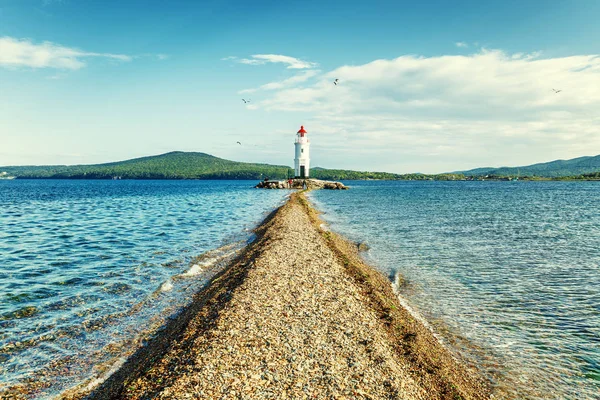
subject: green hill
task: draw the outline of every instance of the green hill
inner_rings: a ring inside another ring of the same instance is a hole
[[[467,176],[531,176],[552,178],[569,177],[592,174],[600,171],[600,155],[595,156],[589,156],[576,158],[568,160],[559,160],[519,167],[481,168],[456,172]]]
[[[273,165],[236,162],[223,159],[203,153],[191,152],[172,152],[161,155],[138,158],[119,162],[91,165],[57,166],[34,166],[0,167],[0,171],[3,171],[18,178],[88,179],[110,179],[117,177],[124,179],[260,179],[264,177],[275,178],[284,178],[293,172],[289,167]]]
[[[208,154],[196,152],[171,152],[165,154],[139,158],[118,162],[90,165],[73,165],[0,167],[0,172],[23,179],[40,179],[44,178],[59,179],[111,179],[115,178],[126,179],[253,179],[285,179],[294,175],[293,169],[286,166],[238,162],[222,159]],[[403,179],[401,175],[378,172],[363,172],[343,170],[331,170],[320,168],[313,168],[311,172],[311,177],[322,179]]]
[[[203,153],[185,152],[173,152],[165,154],[134,159],[125,161],[93,165],[55,166],[32,166],[0,167],[0,171],[22,179],[39,179],[43,178],[62,179],[111,179],[116,177],[122,179],[262,179],[267,177],[271,179],[284,179],[293,176],[293,170],[286,166],[237,162],[223,159]],[[379,179],[429,179],[428,175],[420,174],[402,175],[380,172],[364,172],[345,170],[331,170],[316,167],[311,170],[311,177],[328,180]],[[441,175],[436,177],[444,179]]]
[[[263,179],[267,177],[271,179],[285,179],[293,176],[294,170],[286,166],[237,162],[223,159],[199,152],[171,152],[161,155],[138,158],[125,161],[93,165],[55,166],[30,166],[0,167],[0,171],[22,179],[40,179],[44,178],[59,179],[197,179]],[[414,174],[401,175],[392,173],[326,169],[318,167],[311,169],[311,177],[326,180],[363,180],[367,179],[390,180],[450,180],[463,178],[455,174],[444,174],[436,175]]]
[[[311,168],[310,175],[314,178],[326,180],[459,180],[464,178],[463,174],[449,173],[429,175],[420,173],[402,174],[383,172],[356,171],[350,170],[328,169],[317,167],[315,168]]]
[[[0,174],[21,178],[38,179],[42,178],[63,179],[111,179],[117,177],[123,179],[248,179],[252,180],[265,178],[282,179],[293,176],[293,169],[285,166],[230,161],[199,152],[171,152],[165,154],[103,164],[66,166],[62,165],[48,166],[30,166],[0,167]],[[480,168],[460,172],[432,175],[418,173],[406,174],[315,168],[311,169],[311,177],[327,180],[459,180],[469,177],[488,176],[492,178],[500,178],[510,176],[551,178],[556,179],[597,179],[600,172],[600,155],[593,157],[582,157],[570,160],[560,160],[520,167]]]

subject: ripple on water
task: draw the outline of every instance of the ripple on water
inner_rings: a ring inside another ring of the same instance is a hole
[[[111,283],[106,285],[101,289],[108,293],[117,295],[125,293],[131,290],[132,288],[131,286],[125,283]]]
[[[25,318],[29,318],[34,316],[40,312],[39,308],[35,306],[24,306],[13,311],[4,313],[0,315],[0,320],[15,320]]]
[[[248,238],[250,229],[283,200],[285,193],[254,191],[251,182],[155,181],[23,181],[0,182],[0,277],[0,388],[26,378],[53,381],[51,387],[41,387],[32,397],[52,397],[62,390],[91,376],[95,363],[114,362],[113,358],[131,350],[133,338],[160,327],[166,316],[177,311],[218,267],[204,264],[194,258],[227,242]],[[172,290],[155,295],[155,291],[168,282]],[[68,367],[70,372],[64,376],[56,373]]]
[[[4,294],[4,298],[3,301],[9,302],[17,304],[20,303],[25,302],[34,298],[31,293],[18,293],[14,294],[9,292]]]
[[[523,182],[516,185],[499,182],[356,182],[352,190],[343,193],[315,192],[311,194],[332,229],[340,231],[354,240],[368,243],[372,249],[364,256],[390,276],[395,270],[412,283],[411,287],[401,287],[400,291],[417,310],[427,318],[454,352],[479,367],[495,384],[495,397],[540,399],[553,398],[597,398],[599,393],[598,370],[600,331],[600,217],[596,204],[600,188],[595,182]]]

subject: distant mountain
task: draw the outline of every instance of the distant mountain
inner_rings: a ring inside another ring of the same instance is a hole
[[[67,166],[63,165],[45,166],[15,166],[0,167],[0,175],[5,179],[15,177],[19,179],[27,178],[32,179],[48,178],[55,179],[229,179],[285,179],[294,175],[294,170],[286,166],[237,162],[219,158],[208,154],[196,152],[171,152],[165,154],[103,164]],[[328,169],[316,167],[311,169],[310,173],[313,178],[333,180],[460,180],[470,176],[486,176],[503,177],[507,176],[560,178],[591,174],[595,174],[592,178],[600,172],[600,155],[593,157],[582,157],[570,160],[561,160],[521,167],[479,168],[460,172],[432,175],[416,173],[412,174],[396,174],[392,173]]]
[[[5,172],[18,178],[86,179],[111,179],[115,178],[128,179],[260,179],[265,177],[274,178],[284,178],[293,172],[289,167],[273,165],[236,162],[223,159],[204,153],[194,152],[171,152],[165,154],[139,158],[118,162],[90,165],[58,166],[32,166],[0,167],[0,172]]]
[[[39,179],[43,178],[60,179],[206,179],[285,179],[293,176],[294,170],[286,166],[237,162],[219,158],[208,154],[196,152],[171,152],[161,155],[138,158],[125,161],[93,165],[55,166],[28,166],[0,167],[0,173],[23,179]],[[343,170],[331,170],[320,168],[312,168],[311,177],[323,179],[403,179],[400,175],[388,173],[372,172],[363,172]]]
[[[467,176],[532,176],[552,178],[567,177],[589,174],[600,172],[600,155],[595,156],[589,156],[576,158],[568,160],[557,160],[549,162],[517,167],[483,168],[478,168],[470,170],[455,172],[458,174],[463,174]]]
[[[23,179],[40,179],[44,178],[57,179],[207,179],[285,179],[293,176],[294,170],[286,166],[238,162],[222,159],[208,154],[196,152],[171,152],[161,155],[138,158],[125,161],[92,165],[56,166],[28,166],[0,167],[0,173]],[[415,180],[436,179],[441,180],[462,178],[453,174],[430,175],[418,174],[401,175],[392,173],[326,169],[317,167],[311,169],[310,176],[314,178],[328,180],[351,180],[382,179],[393,180],[408,179]]]

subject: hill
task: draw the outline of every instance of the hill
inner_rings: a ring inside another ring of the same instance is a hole
[[[290,167],[273,165],[236,162],[223,159],[199,152],[171,152],[165,154],[139,158],[118,162],[90,165],[58,166],[34,166],[0,167],[0,171],[6,172],[11,175],[21,178],[86,179],[111,179],[117,177],[123,179],[260,179],[264,177],[283,178],[292,173]]]
[[[273,179],[284,179],[293,176],[293,170],[286,166],[237,162],[219,158],[208,154],[196,152],[171,152],[161,155],[144,157],[118,162],[101,164],[68,166],[64,165],[44,166],[28,166],[0,167],[0,173],[23,179],[111,179],[115,178],[126,179],[263,179],[267,177]],[[311,177],[322,179],[402,179],[400,175],[388,173],[374,172],[363,172],[343,170],[329,170],[321,168],[313,168],[311,172]]]
[[[172,152],[160,155],[144,157],[118,162],[90,165],[18,166],[0,167],[0,177],[5,179],[9,177],[36,179],[48,178],[55,179],[234,179],[284,179],[293,176],[293,170],[287,166],[253,163],[235,162],[199,152]],[[459,172],[431,175],[418,173],[408,174],[330,169],[316,167],[311,169],[311,177],[326,180],[461,180],[467,177],[479,177],[488,176],[492,179],[500,179],[511,176],[528,177],[534,179],[542,178],[561,179],[597,179],[600,172],[600,155],[593,157],[582,157],[570,160],[560,160],[520,167],[480,168]]]
[[[456,172],[458,174],[463,174],[466,176],[527,176],[532,176],[552,178],[571,177],[596,173],[600,171],[600,155],[595,156],[589,156],[576,158],[568,160],[557,160],[549,162],[517,167],[481,168]]]
[[[237,162],[219,158],[208,154],[196,152],[171,152],[165,154],[139,158],[118,162],[90,165],[25,166],[7,167],[0,167],[0,172],[23,179],[111,179],[115,178],[126,179],[262,179],[267,177],[271,179],[285,179],[294,175],[293,169],[286,166]],[[337,180],[386,179],[390,180],[407,179],[419,180],[430,179],[445,179],[447,175],[440,175],[430,176],[422,174],[401,175],[382,172],[365,172],[346,170],[333,170],[316,167],[311,170],[311,177],[327,180]]]

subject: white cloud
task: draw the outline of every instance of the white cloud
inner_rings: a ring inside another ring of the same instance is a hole
[[[282,81],[272,82],[261,86],[260,89],[265,90],[273,90],[280,89],[292,86],[298,83],[304,82],[313,77],[317,75],[321,71],[315,70],[310,70],[302,73],[289,78]]]
[[[460,48],[466,48],[470,46],[465,42],[455,42],[455,45]]]
[[[9,37],[0,37],[0,66],[12,68],[17,67],[46,68],[66,69],[75,70],[86,66],[85,59],[93,57],[107,58],[122,61],[131,61],[132,57],[127,55],[118,54],[86,52],[73,48],[66,47],[49,42],[44,42],[40,44],[36,44],[27,39],[17,39]]]
[[[262,60],[252,59],[237,59],[237,62],[248,65],[262,65],[266,64],[266,62]]]
[[[258,54],[250,56],[252,58],[242,58],[240,59],[234,56],[229,56],[220,60],[231,60],[235,61],[239,63],[250,65],[263,65],[269,63],[281,63],[287,65],[287,69],[310,69],[316,67],[318,64],[311,62],[301,60],[297,58],[292,57],[283,55],[267,54]]]
[[[308,80],[318,75],[321,72],[318,70],[308,70],[301,73],[280,81],[276,81],[265,84],[257,88],[247,89],[242,90],[237,93],[241,94],[248,93],[252,93],[261,90],[276,90],[291,87]]]
[[[47,79],[54,80],[59,80],[65,78],[67,75],[64,73],[57,73],[53,75],[47,77]]]
[[[266,110],[310,113],[311,132],[318,132],[320,144],[331,150],[328,154],[329,166],[370,169],[377,168],[377,164],[398,172],[436,172],[488,165],[516,165],[600,153],[600,65],[600,56],[591,55],[551,58],[541,58],[539,54],[507,54],[498,50],[482,50],[478,53],[466,56],[442,56],[432,57],[404,56],[389,60],[384,59],[357,66],[343,66],[323,75],[314,83],[274,89],[271,96],[254,105]],[[356,164],[369,153],[372,157],[362,165]],[[341,79],[337,87],[330,82],[335,78]],[[551,88],[564,89],[556,95]],[[344,164],[353,159],[352,165]]]

